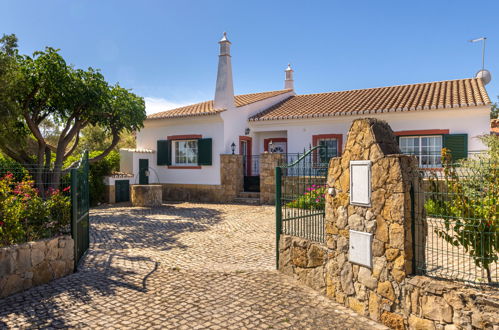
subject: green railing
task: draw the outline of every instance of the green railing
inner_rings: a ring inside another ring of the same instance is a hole
[[[424,214],[414,217],[418,220],[413,224],[414,232],[416,270],[427,275],[472,283],[482,283],[492,285],[499,285],[499,162],[489,158],[473,158],[458,163],[444,162],[442,169],[420,170],[423,182],[422,196],[414,196],[424,202]]]
[[[71,169],[71,189],[72,215],[71,230],[74,241],[75,257],[75,270],[76,270],[78,263],[89,247],[89,204],[89,170],[88,153],[86,150],[77,168]]]
[[[280,234],[284,234],[299,237],[316,242],[325,242],[325,225],[324,221],[325,213],[325,198],[329,155],[326,148],[322,146],[318,146],[293,157],[288,154],[286,159],[296,159],[293,162],[276,167],[276,240],[277,256],[276,261],[278,266]]]

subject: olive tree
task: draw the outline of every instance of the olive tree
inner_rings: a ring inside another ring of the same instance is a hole
[[[1,39],[0,58],[10,61],[9,76],[14,78],[14,85],[6,95],[0,94],[0,107],[4,103],[9,104],[9,117],[17,128],[15,136],[8,134],[9,129],[5,128],[0,137],[0,148],[2,152],[20,163],[27,164],[37,169],[33,174],[35,181],[39,184],[47,179],[42,175],[51,175],[50,180],[56,187],[60,181],[64,161],[76,151],[82,130],[90,126],[100,126],[110,138],[109,143],[102,152],[88,161],[95,162],[105,157],[118,143],[123,132],[130,132],[140,129],[146,117],[144,99],[117,84],[110,85],[98,69],[89,68],[85,70],[76,68],[68,64],[56,49],[48,47],[42,51],[36,51],[32,56],[19,54],[14,42],[16,36],[5,36]],[[58,127],[56,139],[51,138],[52,143],[44,136],[42,128],[46,121],[50,121]]]

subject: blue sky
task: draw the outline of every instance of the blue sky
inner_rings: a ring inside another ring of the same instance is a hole
[[[499,91],[499,1],[491,0],[366,1],[190,1],[89,1],[48,0],[44,1],[0,0],[0,33],[15,33],[20,38],[20,50],[26,54],[47,46],[59,48],[67,61],[78,67],[100,68],[109,82],[117,82],[147,99],[148,113],[213,98],[217,65],[218,41],[225,30],[232,42],[234,86],[237,94],[282,89],[286,64],[290,61],[295,71],[295,86],[298,94],[313,93],[472,77],[481,67],[481,44],[471,44],[468,39],[487,36],[486,66],[492,73],[493,78],[487,89],[492,100],[496,102]]]

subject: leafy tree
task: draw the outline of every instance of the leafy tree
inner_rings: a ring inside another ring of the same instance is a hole
[[[112,137],[111,137],[106,133],[105,129],[98,125],[93,126],[88,126],[84,128],[81,132],[81,136],[80,141],[78,148],[76,152],[80,153],[84,150],[94,151],[99,150],[104,150],[111,142]],[[125,131],[120,134],[120,140],[115,147],[116,152],[121,148],[135,148],[135,134],[136,133],[132,132]]]
[[[15,85],[8,85],[9,91],[0,94],[1,112],[9,115],[18,130],[17,141],[13,141],[12,133],[7,139],[4,133],[0,139],[0,150],[13,159],[38,169],[34,174],[34,179],[39,185],[48,178],[43,178],[44,172],[51,176],[50,181],[57,185],[61,177],[64,161],[77,150],[82,132],[85,128],[98,126],[102,129],[109,141],[99,154],[88,161],[95,162],[103,158],[116,147],[120,140],[121,133],[139,130],[146,116],[143,99],[117,84],[113,85],[108,84],[99,70],[91,68],[84,70],[68,65],[57,49],[48,47],[44,50],[35,52],[32,56],[17,54],[17,40],[14,35],[3,37],[0,41],[0,60],[5,62],[3,74],[0,70],[0,82],[14,76]],[[43,133],[49,122],[57,129],[50,130],[51,134],[50,139]]]
[[[491,119],[498,119],[499,117],[499,105],[497,102],[492,105],[490,116]]]

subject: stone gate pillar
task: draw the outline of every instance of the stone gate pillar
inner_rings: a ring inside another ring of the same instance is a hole
[[[275,203],[275,168],[279,165],[284,161],[284,154],[276,153],[264,153],[260,155],[260,163],[259,167],[260,173],[260,204],[271,204]]]
[[[404,326],[400,300],[404,298],[402,281],[413,272],[413,238],[411,223],[414,217],[423,215],[420,189],[421,183],[419,177],[416,157],[401,154],[394,133],[386,122],[368,118],[354,121],[349,131],[344,153],[341,157],[331,159],[329,167],[328,180],[329,193],[326,198],[326,242],[330,254],[326,266],[326,293],[337,301],[346,305],[358,312],[391,327]],[[369,206],[352,205],[350,198],[350,161],[370,161],[371,177],[371,197]],[[349,261],[349,250],[354,242],[350,241],[351,230],[372,234],[371,249],[371,267],[362,266]],[[419,242],[419,246],[424,246],[424,242]]]
[[[220,154],[220,161],[221,165],[220,169],[221,181],[221,194],[220,201],[233,201],[243,189],[244,174],[243,173],[243,156],[235,154]]]

